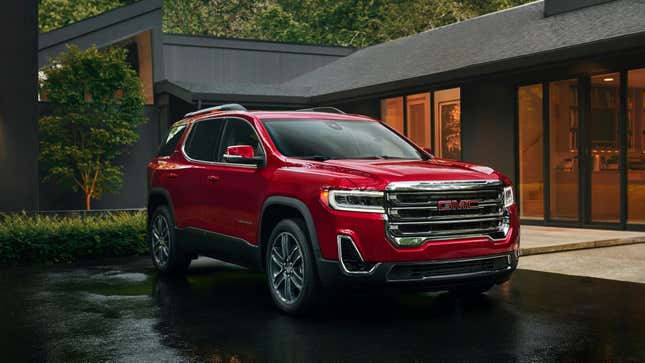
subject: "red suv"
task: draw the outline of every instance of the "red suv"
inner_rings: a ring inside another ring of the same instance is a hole
[[[519,223],[510,180],[490,168],[457,161],[440,160],[377,120],[328,108],[283,112],[247,111],[241,106],[233,104],[194,112],[173,125],[157,156],[148,165],[148,208],[151,251],[155,268],[164,273],[182,273],[199,254],[265,271],[270,292],[277,306],[288,313],[302,313],[312,305],[322,288],[337,285],[411,287],[430,290],[448,290],[462,294],[480,293],[508,279],[517,266],[519,242]]]

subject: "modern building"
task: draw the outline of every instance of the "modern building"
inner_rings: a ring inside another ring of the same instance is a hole
[[[167,126],[188,111],[233,101],[254,109],[291,109],[315,106],[331,106],[379,118],[441,157],[485,164],[501,170],[515,181],[523,223],[626,229],[645,229],[645,26],[645,0],[550,0],[538,1],[362,49],[166,34],[161,32],[161,0],[144,0],[39,36],[39,66],[43,66],[69,42],[82,47],[124,45],[132,49],[132,61],[144,81],[151,123],[142,132],[142,141],[127,162],[128,180],[121,194],[107,197],[103,207],[143,207],[144,165]],[[52,204],[50,192],[44,199],[41,192],[40,208],[60,208],[59,200]]]

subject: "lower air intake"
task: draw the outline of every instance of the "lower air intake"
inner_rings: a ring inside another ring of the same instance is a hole
[[[339,259],[344,270],[349,273],[369,273],[374,267],[376,263],[365,262],[350,237],[346,236],[339,236],[338,239]]]

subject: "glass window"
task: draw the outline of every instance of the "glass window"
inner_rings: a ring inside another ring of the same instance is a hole
[[[236,118],[228,119],[222,140],[222,144],[219,151],[218,160],[224,162],[223,156],[228,146],[247,145],[254,147],[254,156],[264,156],[263,148],[257,134],[251,125],[246,121]]]
[[[405,140],[378,122],[368,121],[324,120],[284,120],[268,119],[263,121],[268,132],[279,151],[286,156],[319,160],[336,159],[406,159],[419,160],[423,158],[420,152]]]
[[[579,117],[578,102],[578,80],[564,80],[549,83],[549,134],[550,156],[549,160],[550,180],[550,214],[552,219],[565,220],[578,220],[579,193],[578,132]]]
[[[620,177],[621,173],[619,168],[620,146],[618,134],[618,128],[620,108],[620,73],[615,73],[591,76],[591,122],[590,126],[591,154],[591,218],[593,222],[620,222]]]
[[[188,136],[185,148],[186,153],[191,159],[203,161],[216,161],[215,152],[217,144],[221,135],[221,131],[223,123],[223,119],[213,119],[209,120],[199,121],[194,124]]]
[[[421,94],[411,95],[406,97],[407,111],[407,136],[420,147],[431,147],[430,130],[430,93],[423,93]]]
[[[461,160],[461,120],[460,97],[460,88],[454,88],[434,92],[435,133],[435,147],[434,154],[441,158],[457,160]]]
[[[396,97],[394,98],[383,99],[381,102],[381,118],[386,124],[402,134],[404,134],[404,114],[403,97]]]
[[[627,202],[628,214],[627,219],[628,223],[645,223],[645,69],[629,70],[628,75],[627,120],[627,136],[628,140],[627,145]]]
[[[541,84],[519,87],[518,92],[519,154],[519,181],[520,211],[521,217],[531,219],[544,219],[544,184],[543,161],[544,157],[543,150],[543,88]]]
[[[157,156],[162,157],[169,156],[173,153],[177,146],[181,137],[186,126],[184,123],[183,125],[173,126],[169,131],[169,133],[166,139],[162,144],[159,149]]]

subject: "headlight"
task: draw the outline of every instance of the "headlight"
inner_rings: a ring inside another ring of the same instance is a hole
[[[362,212],[379,213],[384,213],[384,193],[379,191],[344,190],[330,190],[328,193],[328,198],[329,206],[336,210]]]
[[[504,188],[503,192],[504,204],[504,208],[507,208],[514,204],[514,199],[513,190],[511,186],[508,186]]]

